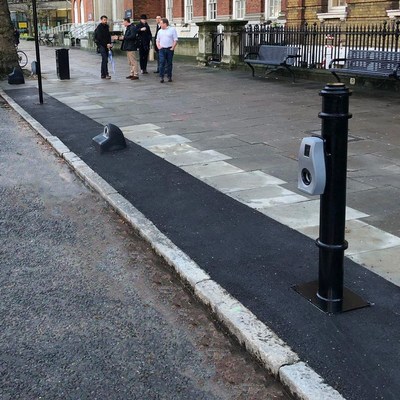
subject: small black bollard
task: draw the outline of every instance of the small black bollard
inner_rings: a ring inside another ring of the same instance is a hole
[[[349,113],[349,97],[351,93],[343,83],[328,83],[320,93],[322,97],[322,111],[318,115],[322,119],[321,136],[324,141],[326,174],[326,183],[324,191],[320,198],[320,214],[319,237],[315,242],[319,249],[319,277],[317,281],[296,286],[295,290],[305,297],[315,305],[325,312],[332,313],[338,313],[364,307],[370,305],[360,297],[343,286],[344,276],[344,252],[348,246],[345,237],[346,191],[347,167],[348,120],[353,116]]]

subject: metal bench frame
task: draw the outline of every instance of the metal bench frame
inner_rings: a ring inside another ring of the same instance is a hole
[[[255,74],[254,65],[261,65],[266,66],[266,72],[271,65],[276,67],[269,72],[273,72],[280,68],[284,68],[291,74],[293,82],[295,82],[295,76],[293,71],[290,67],[294,65],[295,59],[301,57],[299,54],[300,50],[298,47],[292,47],[273,45],[261,45],[259,49],[258,53],[246,53],[244,61],[252,70],[252,76],[254,77]],[[256,58],[249,58],[253,56],[256,56]]]
[[[53,34],[48,34],[47,32],[44,36],[44,41],[47,46],[53,46],[54,44],[54,40],[55,38]]]
[[[400,77],[400,53],[396,52],[373,50],[349,50],[346,58],[337,58],[330,61],[329,68],[330,72],[334,75],[338,82],[341,82],[338,74],[345,75],[354,75],[375,78],[393,78],[399,81]],[[344,62],[343,68],[334,68],[333,65],[339,62]]]

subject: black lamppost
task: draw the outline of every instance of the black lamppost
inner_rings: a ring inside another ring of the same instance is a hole
[[[33,21],[34,27],[34,35],[37,65],[36,66],[36,70],[38,78],[39,100],[40,104],[43,104],[43,95],[42,86],[41,69],[40,58],[39,45],[38,30],[37,9],[36,4],[36,0],[32,0]]]

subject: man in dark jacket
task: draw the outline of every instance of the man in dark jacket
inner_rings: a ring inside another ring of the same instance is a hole
[[[125,78],[135,80],[139,79],[138,74],[137,49],[138,51],[138,35],[137,37],[138,28],[131,23],[129,18],[124,18],[123,24],[126,29],[124,35],[119,38],[122,42],[121,46],[121,50],[126,51],[128,60],[128,63],[130,67],[130,75]]]
[[[137,26],[139,35],[139,47],[140,67],[143,74],[147,74],[147,64],[150,47],[150,43],[152,38],[151,30],[147,22],[147,17],[144,13],[140,17],[140,21]]]
[[[156,32],[154,38],[154,44],[153,46],[155,51],[155,55],[157,60],[157,70],[153,72],[155,73],[159,73],[159,50],[156,44],[157,40],[157,36],[159,31],[161,28],[161,16],[156,16]]]
[[[111,42],[111,35],[109,29],[109,25],[107,24],[108,20],[107,16],[104,15],[100,17],[101,22],[96,28],[94,34],[94,41],[98,47],[100,53],[102,58],[101,67],[101,79],[112,79],[108,72],[108,50],[112,47]]]

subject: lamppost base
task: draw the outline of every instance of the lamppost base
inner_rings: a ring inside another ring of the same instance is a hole
[[[332,314],[341,313],[345,312],[370,306],[371,304],[362,299],[359,295],[346,288],[343,288],[343,299],[340,301],[331,301],[323,299],[317,295],[319,287],[319,282],[317,281],[310,282],[294,286],[293,287],[294,290],[322,311],[326,313]]]

